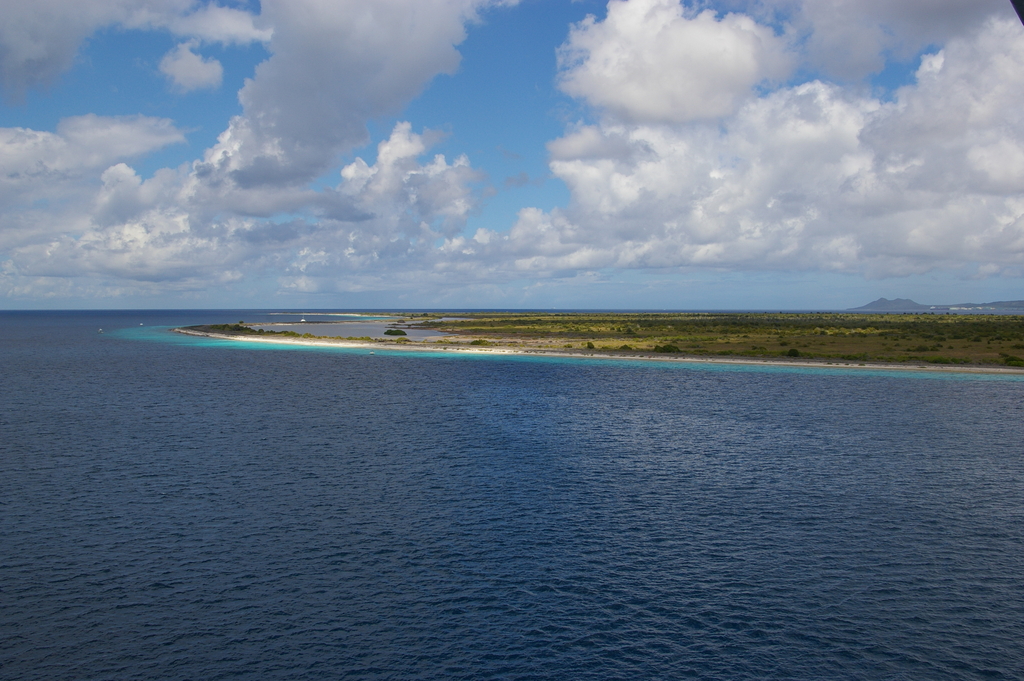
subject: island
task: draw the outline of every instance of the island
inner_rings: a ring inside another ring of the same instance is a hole
[[[458,317],[437,313],[391,314],[390,329],[429,329],[446,335],[418,341],[391,333],[385,338],[330,335],[326,324],[323,335],[290,331],[283,324],[278,331],[243,323],[180,327],[177,332],[220,338],[355,347],[512,353],[542,353],[609,358],[744,363],[796,363],[808,366],[884,366],[976,371],[1020,372],[1024,365],[1024,315],[816,313],[719,313],[457,312]]]
[[[860,307],[850,309],[849,312],[932,312],[936,313],[947,312],[1008,312],[1024,314],[1024,301],[997,301],[985,303],[965,303],[934,305],[926,305],[917,303],[911,299],[898,298],[891,300],[884,298],[879,299]]]

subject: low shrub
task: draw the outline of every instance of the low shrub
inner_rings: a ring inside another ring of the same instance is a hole
[[[220,331],[226,331],[235,333],[252,334],[258,333],[257,331],[249,327],[238,324],[218,324],[216,325],[210,325],[209,328]]]

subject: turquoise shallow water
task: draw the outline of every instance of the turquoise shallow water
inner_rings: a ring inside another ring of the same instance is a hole
[[[999,377],[702,365],[305,348],[221,342],[170,334],[162,327],[253,318],[254,312],[0,313],[0,351],[5,387],[0,397],[0,664],[4,678],[400,678],[1011,679],[1024,677],[1024,383]]]
[[[798,364],[782,365],[697,362],[612,358],[527,354],[512,355],[497,353],[432,350],[428,347],[421,350],[403,349],[397,351],[386,346],[348,347],[305,346],[294,344],[242,340],[233,341],[170,333],[174,326],[122,327],[113,333],[125,339],[208,347],[230,347],[249,350],[359,354],[373,353],[382,357],[414,355],[421,359],[461,359],[482,361],[525,362],[546,362],[550,363],[614,365],[649,370],[675,370],[839,376],[869,378],[896,378],[965,381],[995,381],[1024,382],[1024,374],[994,374],[922,371],[902,369],[802,366]]]

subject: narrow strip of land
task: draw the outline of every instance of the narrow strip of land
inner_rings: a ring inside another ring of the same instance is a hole
[[[458,319],[437,314],[412,313],[395,317],[392,333],[400,329],[427,328],[449,334],[441,339],[413,342],[399,336],[397,340],[328,336],[256,329],[243,323],[188,327],[179,332],[238,340],[371,349],[518,354],[542,354],[609,359],[818,367],[839,367],[967,373],[1024,374],[1024,316],[956,315],[815,314],[505,313],[459,313]]]

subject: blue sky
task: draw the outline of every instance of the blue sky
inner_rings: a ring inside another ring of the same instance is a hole
[[[675,0],[304,0],[214,3],[197,0],[41,0],[5,4],[0,26],[0,308],[149,307],[827,309],[853,307],[884,295],[934,303],[1024,299],[1024,34],[1008,1],[740,0],[682,3]]]

